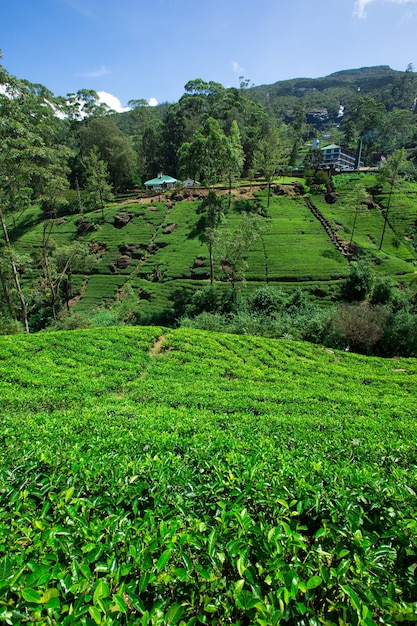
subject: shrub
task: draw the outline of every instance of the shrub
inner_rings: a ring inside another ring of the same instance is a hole
[[[375,347],[375,352],[382,356],[417,356],[417,315],[405,310],[400,310],[390,314],[386,326],[384,334]]]
[[[193,318],[187,317],[182,318],[179,322],[180,326],[190,328],[198,329],[202,330],[215,331],[220,332],[224,330],[225,324],[225,320],[223,316],[217,313],[203,312],[202,313]]]
[[[389,312],[383,305],[371,305],[364,303],[362,304],[343,304],[336,307],[331,324],[333,329],[343,337],[345,338],[345,344],[350,350],[358,352],[367,352],[381,339],[384,334]]]
[[[22,327],[20,323],[14,320],[10,317],[8,317],[0,313],[0,335],[4,335],[15,334],[22,332]]]
[[[382,277],[377,277],[374,284],[369,300],[370,300],[371,304],[386,304],[392,301],[393,295],[393,289],[394,289],[392,281],[390,279]]]
[[[283,310],[287,300],[287,296],[281,289],[268,286],[263,286],[256,290],[250,299],[250,308],[254,311],[264,313],[270,315],[279,312]]]
[[[342,285],[342,298],[348,302],[359,302],[363,300],[371,293],[374,283],[374,274],[369,264],[365,261],[351,262],[349,276],[345,280]]]

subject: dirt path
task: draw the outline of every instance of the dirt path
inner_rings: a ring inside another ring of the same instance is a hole
[[[155,356],[159,354],[161,350],[163,344],[166,338],[166,336],[165,335],[161,335],[153,345],[150,349],[149,352],[150,356]]]

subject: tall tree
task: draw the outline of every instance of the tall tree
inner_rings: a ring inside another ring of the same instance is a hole
[[[53,94],[44,87],[15,79],[0,65],[0,140],[2,148],[0,152],[0,222],[5,246],[10,263],[14,284],[19,298],[21,318],[25,331],[29,333],[28,310],[18,266],[16,262],[7,221],[8,217],[25,208],[31,199],[55,198],[65,186],[66,160],[69,152],[60,144],[60,121],[56,115]]]
[[[244,213],[242,217],[240,225],[235,231],[231,232],[227,230],[222,231],[221,236],[216,243],[217,247],[217,254],[221,264],[222,269],[235,292],[237,282],[245,280],[245,273],[248,267],[247,258],[249,252],[254,243],[258,240],[262,232],[262,218],[258,215],[253,215]]]
[[[235,119],[232,123],[230,132],[228,149],[229,155],[225,162],[224,175],[229,185],[229,191],[228,208],[230,208],[231,200],[231,193],[233,181],[240,176],[243,168],[244,160],[244,154],[241,142],[241,138],[239,128]]]
[[[85,185],[85,189],[89,195],[90,202],[92,205],[101,209],[103,224],[105,220],[104,211],[105,202],[113,199],[112,185],[108,183],[108,171],[107,164],[100,158],[97,146],[93,146],[86,158],[84,163],[86,168]]]
[[[184,143],[179,151],[179,155],[182,173],[193,178],[202,178],[208,185],[212,185],[223,178],[227,167],[227,162],[230,157],[231,151],[231,147],[230,142],[221,127],[218,121],[211,117],[209,117],[196,133],[192,141]]]
[[[219,227],[224,220],[224,210],[222,198],[212,190],[210,190],[208,196],[201,202],[201,208],[204,212],[203,225],[203,230],[200,236],[200,240],[207,245],[209,253],[210,271],[210,282],[212,286],[214,282],[214,249],[219,238]]]
[[[379,248],[381,250],[383,243],[393,195],[394,188],[398,183],[400,174],[406,167],[406,158],[405,149],[404,148],[395,151],[387,160],[386,166],[381,170],[381,180],[389,183],[389,193],[387,206],[384,213],[384,219]]]
[[[105,117],[93,117],[83,124],[80,135],[82,156],[87,155],[94,146],[98,147],[101,159],[106,162],[109,170],[109,179],[116,192],[130,187],[135,182],[138,172],[138,159],[132,145],[131,139],[118,128],[114,120],[110,117]]]
[[[284,152],[285,150],[281,143],[281,138],[279,130],[272,125],[269,129],[267,134],[264,139],[260,141],[258,149],[255,155],[255,162],[257,169],[259,169],[263,175],[268,185],[268,198],[267,205],[269,208],[270,200],[270,191],[271,183],[279,162],[281,164],[284,157]]]

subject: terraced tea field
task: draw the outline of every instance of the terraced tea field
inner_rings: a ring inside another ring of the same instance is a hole
[[[201,242],[201,199],[175,199],[177,191],[152,198],[127,198],[106,207],[104,223],[100,211],[86,212],[83,218],[88,228],[80,233],[79,215],[68,215],[56,220],[51,228],[50,237],[59,246],[66,246],[76,241],[87,244],[97,257],[91,268],[76,268],[71,277],[76,297],[72,303],[73,312],[93,315],[99,308],[114,303],[120,293],[131,286],[138,294],[134,308],[143,318],[171,309],[178,289],[194,290],[209,279],[209,256],[207,246]],[[343,279],[349,272],[349,261],[335,246],[322,224],[307,206],[304,198],[294,195],[292,185],[284,185],[284,195],[272,195],[269,208],[266,189],[252,197],[240,196],[240,190],[235,190],[231,207],[220,230],[235,231],[240,226],[244,209],[261,210],[261,236],[247,252],[246,278],[251,290],[266,282],[309,287],[319,284],[325,287]],[[384,218],[380,209],[364,210],[357,216],[354,243],[373,264],[376,272],[391,275],[395,278],[414,277],[416,258],[409,235],[412,224],[412,201],[415,196],[415,186],[395,198],[382,251],[378,249]],[[340,189],[339,201],[333,205],[326,204],[322,195],[312,195],[312,200],[342,241],[349,242],[355,214],[348,201],[351,187]],[[11,230],[15,247],[18,251],[39,257],[41,253],[43,223],[39,212],[31,208]],[[22,276],[29,283],[38,270],[34,268]],[[217,263],[216,280],[221,281],[226,279]]]
[[[338,352],[303,343],[153,327],[109,329],[0,337],[0,404],[2,444],[0,462],[0,618],[4,624],[181,624],[311,624],[364,625],[414,623],[417,619],[417,449],[416,403],[417,367],[415,359],[380,359]]]

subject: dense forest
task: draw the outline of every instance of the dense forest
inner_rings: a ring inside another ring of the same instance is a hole
[[[145,181],[163,172],[180,180],[190,178],[213,190],[217,184],[229,190],[244,179],[251,189],[254,180],[262,180],[268,188],[268,199],[260,197],[234,206],[235,213],[260,212],[244,227],[219,243],[216,236],[228,208],[214,193],[196,210],[205,213],[203,229],[198,238],[207,247],[210,267],[205,276],[213,288],[215,247],[221,248],[223,273],[235,292],[235,282],[245,276],[232,266],[233,249],[240,240],[238,254],[255,243],[256,219],[268,217],[271,185],[278,175],[299,173],[303,177],[297,192],[317,188],[335,194],[335,184],[328,172],[321,171],[320,150],[313,150],[315,139],[323,146],[334,142],[353,153],[359,149],[367,167],[378,166],[382,154],[387,165],[382,177],[373,178],[374,192],[385,190],[381,249],[386,227],[393,228],[391,252],[400,249],[401,263],[414,261],[412,209],[408,209],[407,225],[396,229],[388,219],[391,197],[400,180],[413,184],[417,154],[417,77],[411,65],[402,73],[385,66],[344,71],[319,79],[297,79],[256,87],[242,76],[239,88],[227,88],[216,82],[199,79],[189,80],[179,101],[151,107],[144,99],[130,100],[128,112],[116,113],[101,103],[95,91],[84,89],[61,98],[54,95],[47,88],[10,75],[4,67],[0,66],[0,133],[2,149],[0,156],[0,215],[2,239],[0,310],[2,332],[38,330],[59,323],[60,314],[69,309],[74,290],[70,275],[95,273],[102,246],[96,241],[74,237],[61,246],[51,235],[59,219],[71,214],[79,218],[76,224],[78,236],[96,226],[83,218],[92,209],[102,215],[95,220],[105,226],[108,203],[127,198],[129,193],[139,193]],[[353,261],[361,260],[352,240],[362,195],[370,191],[355,187],[347,202],[354,220],[349,243]],[[172,304],[169,323],[192,311],[207,312],[207,302],[203,305]],[[366,269],[352,265],[351,272],[359,282],[368,281],[361,298],[370,298],[375,276],[365,279]],[[36,226],[37,242],[30,250],[21,245],[23,234]],[[211,313],[218,313],[229,296],[211,294],[208,300],[217,303]],[[151,281],[161,280],[163,273],[158,263],[150,269]],[[335,278],[348,280],[346,265],[339,265]],[[397,267],[396,274],[410,273],[409,266]],[[384,304],[382,296],[374,297],[374,304]],[[323,251],[330,264],[333,253]],[[260,237],[265,258],[268,251]],[[269,326],[264,321],[251,327]],[[278,335],[289,328],[281,326]],[[408,312],[414,315],[414,303]],[[250,298],[245,307],[252,307]]]

